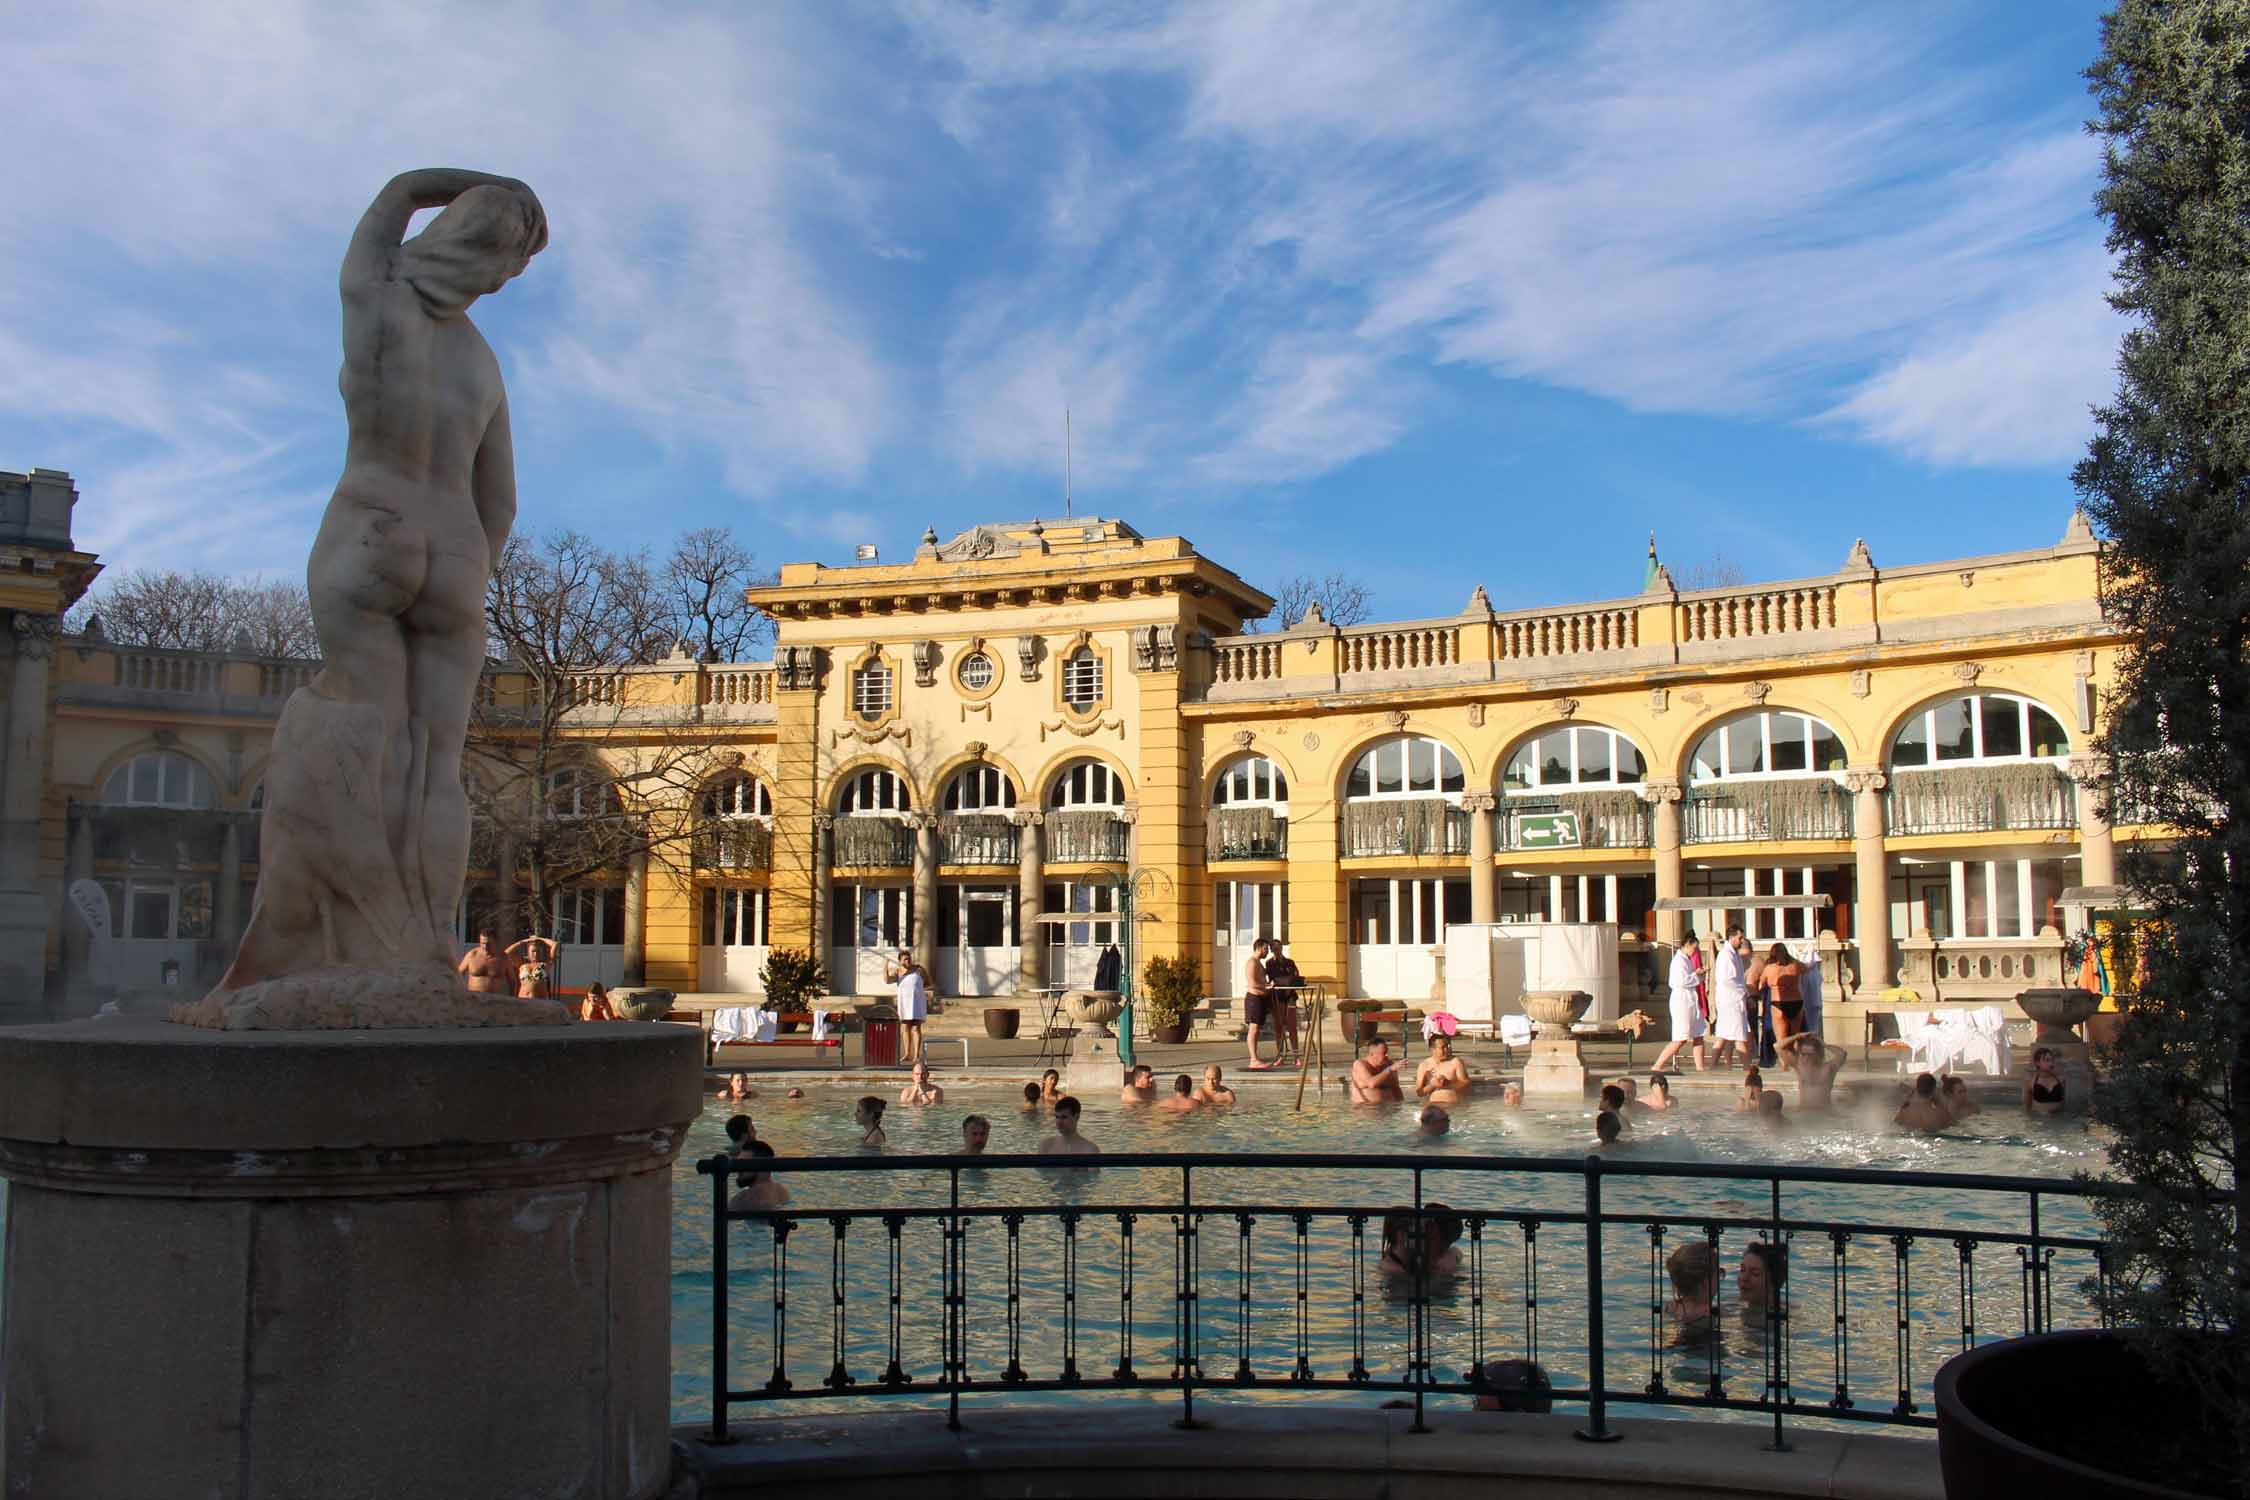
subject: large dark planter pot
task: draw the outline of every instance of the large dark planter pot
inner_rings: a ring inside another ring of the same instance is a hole
[[[1150,1037],[1153,1042],[1171,1045],[1185,1042],[1190,1027],[1186,1020],[1177,1023],[1158,1025],[1153,1023],[1150,1028]]]
[[[1021,1020],[1021,1012],[1013,1008],[987,1008],[982,1013],[986,1036],[995,1040],[1009,1040],[1018,1036]]]
[[[1951,1358],[1936,1374],[1934,1389],[1941,1469],[1948,1500],[1971,1500],[2018,1495],[2047,1500],[2188,1500],[2197,1494],[2094,1467],[2059,1455],[2086,1434],[2090,1404],[2099,1411],[2098,1426],[2126,1436],[2125,1450],[2149,1454],[2164,1447],[2149,1435],[2196,1421],[2185,1404],[2155,1387],[2141,1358],[2121,1336],[2101,1329],[2042,1334],[1985,1345]]]

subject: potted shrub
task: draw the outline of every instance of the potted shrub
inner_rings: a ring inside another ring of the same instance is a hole
[[[1381,1000],[1361,998],[1340,1001],[1336,1007],[1338,1022],[1344,1045],[1349,1050],[1373,1039],[1378,1029],[1374,1021],[1362,1018],[1365,1013],[1380,1011],[1385,1006]]]
[[[1176,1044],[1186,1039],[1190,1015],[1201,998],[1200,966],[1188,956],[1150,958],[1143,972],[1143,989],[1137,1000],[1146,1014],[1153,1042]]]

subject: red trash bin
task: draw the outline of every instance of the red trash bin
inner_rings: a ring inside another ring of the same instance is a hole
[[[896,1066],[899,1055],[899,1023],[894,1020],[869,1019],[864,1023],[862,1057],[863,1066]]]

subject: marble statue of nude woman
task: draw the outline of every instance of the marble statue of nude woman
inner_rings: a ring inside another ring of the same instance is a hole
[[[342,396],[349,426],[345,465],[310,553],[307,582],[323,667],[282,711],[267,772],[259,886],[241,948],[215,991],[174,1018],[216,1027],[433,1025],[562,1020],[560,1008],[465,993],[453,968],[450,931],[466,868],[471,818],[461,779],[464,742],[485,654],[484,588],[515,519],[516,495],[507,399],[497,358],[466,314],[478,297],[501,290],[548,242],[543,207],[523,182],[467,170],[431,169],[402,173],[383,188],[360,220],[342,264]],[[443,207],[412,239],[403,237],[415,211]]]

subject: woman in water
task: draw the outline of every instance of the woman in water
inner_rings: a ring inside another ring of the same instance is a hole
[[[2065,1084],[2056,1067],[2056,1055],[2050,1048],[2038,1047],[2032,1053],[2032,1071],[2026,1080],[2023,1095],[2024,1108],[2028,1113],[2036,1115],[2058,1115],[2065,1109]]]
[[[887,1137],[881,1123],[887,1104],[880,1096],[868,1095],[859,1100],[855,1110],[855,1122],[864,1130],[861,1144],[879,1149],[887,1144]]]
[[[1760,970],[1758,982],[1770,1000],[1776,1047],[1780,1046],[1802,1029],[1801,1021],[1804,1005],[1800,986],[1805,967],[1796,961],[1784,944],[1776,942],[1770,949]]]
[[[1679,1245],[1666,1259],[1666,1268],[1673,1291],[1670,1307],[1674,1345],[1700,1343],[1711,1338],[1717,1320],[1718,1264],[1717,1251],[1709,1239],[1693,1239]]]
[[[1650,1095],[1643,1103],[1643,1107],[1652,1111],[1665,1111],[1674,1108],[1674,1101],[1669,1089],[1667,1076],[1661,1072],[1653,1072],[1649,1078]]]
[[[1763,1087],[1762,1072],[1754,1066],[1746,1071],[1743,1085],[1735,1106],[1735,1112],[1754,1113],[1759,1110]]]
[[[1456,1245],[1464,1230],[1462,1219],[1445,1204],[1434,1201],[1427,1206],[1420,1239],[1421,1272],[1426,1282],[1453,1278],[1458,1273],[1461,1257]],[[1416,1274],[1416,1217],[1411,1210],[1401,1209],[1386,1215],[1382,1223],[1383,1250],[1379,1267],[1386,1276],[1410,1279]]]

